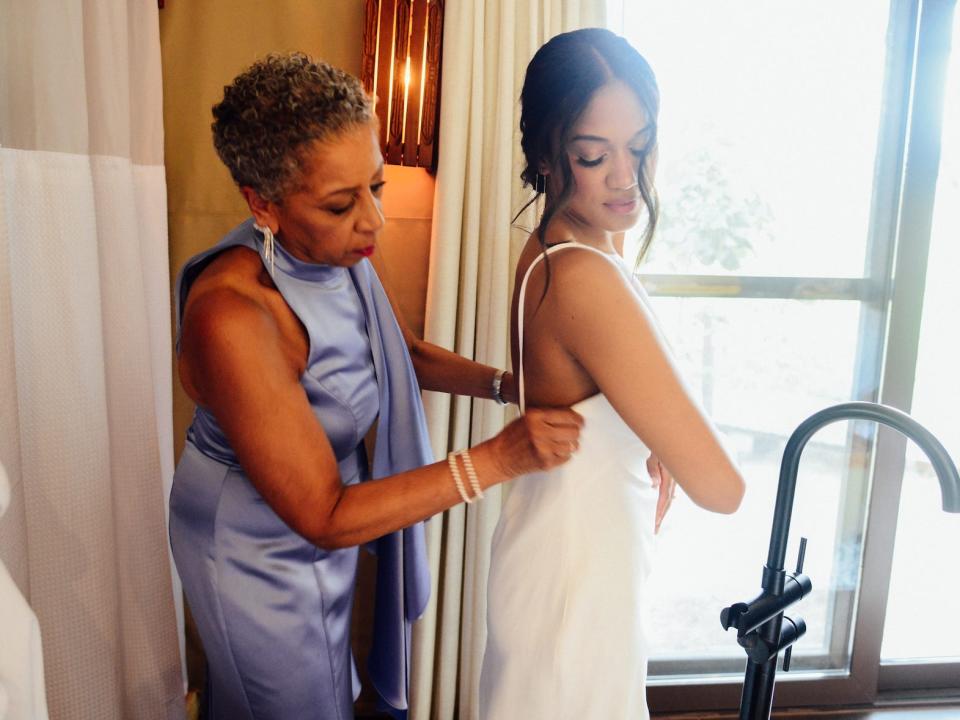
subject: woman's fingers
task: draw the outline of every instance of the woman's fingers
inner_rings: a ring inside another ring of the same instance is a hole
[[[578,447],[579,436],[583,425],[583,417],[571,410],[551,410],[544,412],[543,420],[547,427],[546,434],[552,442],[553,451],[556,456],[561,457],[565,460],[569,458]]]
[[[575,453],[579,446],[576,440],[569,439],[567,440],[554,440],[552,451],[555,456],[564,460],[568,459]]]
[[[551,427],[559,430],[565,428],[575,428],[578,434],[584,423],[583,417],[574,411],[567,408],[549,408],[545,409],[531,409],[527,411],[526,417],[543,423]]]
[[[656,509],[655,520],[655,533],[659,531],[662,522],[674,499],[676,491],[676,484],[675,480],[669,472],[662,464],[657,461],[658,466],[657,471],[660,479],[658,500]]]
[[[567,461],[577,449],[580,431],[583,424],[583,417],[569,409],[560,408],[556,409],[531,409],[525,417],[530,427],[531,439],[541,464],[540,469],[546,469]]]
[[[567,461],[579,446],[579,434],[584,422],[582,416],[569,409],[532,409],[520,418],[509,424],[494,440],[496,449],[495,454],[499,463],[507,475],[513,476],[550,468]]]
[[[652,485],[655,489],[660,486],[661,480],[660,470],[661,466],[656,456],[651,453],[647,459],[646,463],[647,469],[652,481]]]

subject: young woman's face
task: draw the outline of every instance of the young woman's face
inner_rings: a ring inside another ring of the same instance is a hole
[[[642,162],[648,184],[652,182],[656,159],[655,147],[649,147],[655,133],[635,92],[620,80],[612,80],[597,91],[573,129],[571,140],[565,148],[576,187],[564,212],[577,224],[596,231],[621,232],[635,226],[644,207],[638,185],[638,176]]]
[[[329,139],[315,144],[307,153],[302,187],[287,195],[280,203],[273,206],[279,228],[278,237],[284,248],[297,258],[306,262],[350,267],[373,253],[384,221],[381,204],[381,193],[383,185],[383,160],[373,124],[367,124],[346,129]]]

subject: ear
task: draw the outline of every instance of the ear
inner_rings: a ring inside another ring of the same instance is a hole
[[[241,186],[240,191],[247,203],[257,225],[262,226],[269,227],[275,235],[279,233],[279,219],[276,209],[276,205],[272,202],[265,199],[255,190],[248,186]]]

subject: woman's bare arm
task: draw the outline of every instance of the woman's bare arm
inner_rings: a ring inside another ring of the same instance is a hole
[[[411,356],[418,379],[422,389],[489,399],[493,399],[493,380],[498,369],[468,359],[434,344],[414,338],[409,346]],[[501,395],[506,402],[517,403],[516,390],[512,373],[506,372],[502,380]]]
[[[624,420],[659,459],[694,502],[708,510],[730,514],[738,508],[744,492],[742,477],[722,445],[714,426],[683,383],[651,313],[613,262],[589,251],[568,251],[554,256],[554,269],[549,294],[556,310],[552,316],[558,341],[585,370]]]
[[[406,322],[401,309],[390,286],[389,274],[383,266],[383,262],[376,254],[371,257],[371,262],[379,277],[396,316],[409,351],[421,389],[489,399],[493,399],[493,379],[498,369],[469,359],[416,337]],[[507,372],[501,384],[501,394],[507,402],[517,402],[515,385],[512,374]]]

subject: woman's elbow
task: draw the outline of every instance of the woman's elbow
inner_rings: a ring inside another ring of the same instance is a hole
[[[319,538],[312,543],[318,547],[318,548],[327,552],[332,552],[354,546],[350,543],[345,541],[341,538],[333,536]]]
[[[424,377],[429,374],[429,354],[426,349],[426,344],[421,340],[414,337],[409,340],[407,344],[408,351],[418,382],[421,386],[424,384]]]
[[[343,549],[353,545],[340,523],[338,523],[334,511],[317,511],[302,515],[290,526],[305,539],[317,547],[325,551],[331,551]]]
[[[311,543],[322,550],[329,552],[346,548],[353,545],[345,536],[342,532],[337,531],[332,525],[332,523],[312,523],[310,528],[300,534]]]
[[[410,333],[409,335],[404,337],[408,352],[415,366],[419,363],[423,363],[428,354],[427,349],[427,343]]]
[[[689,485],[681,484],[695,504],[707,511],[722,514],[734,514],[739,508],[745,492],[745,483],[739,472],[734,467],[721,474],[700,475],[699,482]]]
[[[720,499],[719,506],[715,511],[724,514],[733,514],[738,510],[742,502],[745,492],[745,483],[741,474],[737,471],[733,470],[730,476],[724,479],[723,483],[725,488],[725,491]]]

